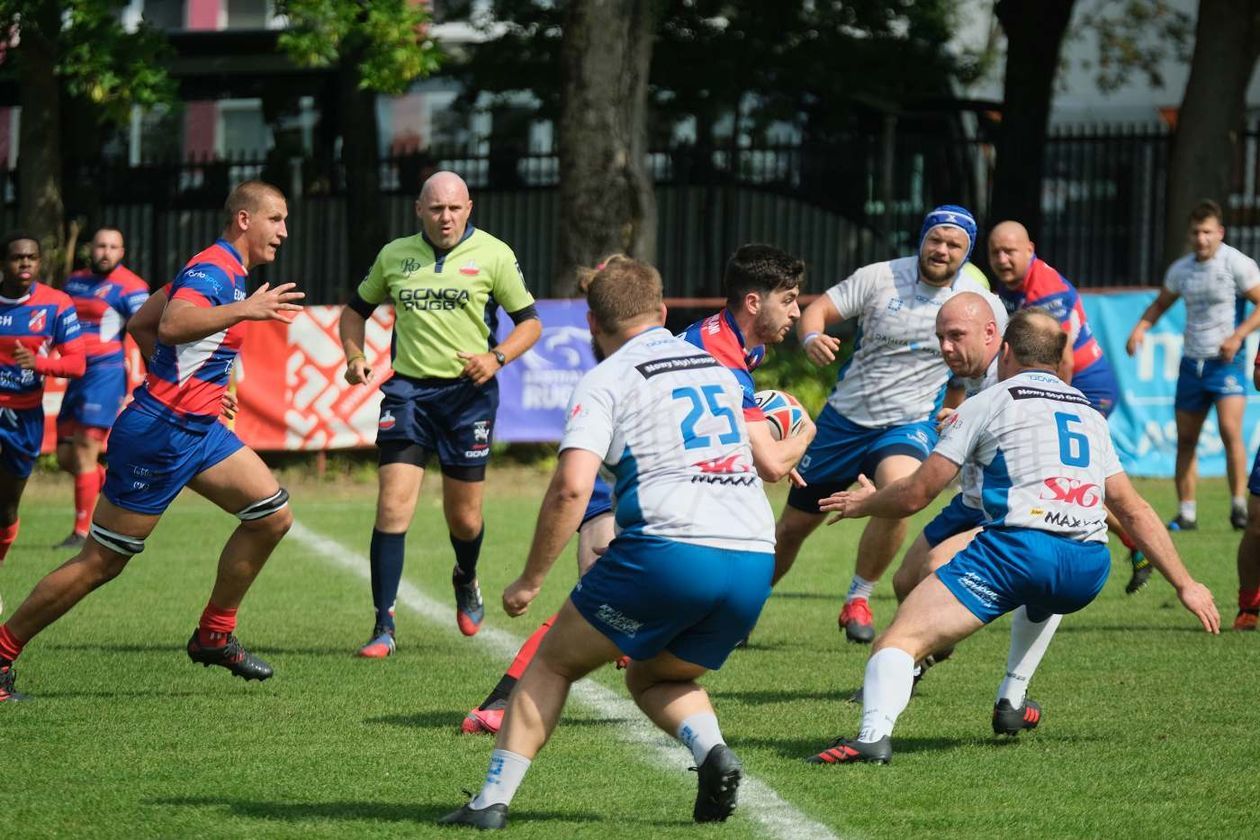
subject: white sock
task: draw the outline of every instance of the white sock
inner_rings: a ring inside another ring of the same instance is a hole
[[[1057,628],[1062,619],[1061,615],[1052,615],[1043,622],[1035,623],[1030,620],[1025,606],[1014,613],[1011,629],[1011,640],[1006,675],[998,689],[997,700],[1007,699],[1015,709],[1022,705],[1026,695],[1027,685],[1045,654]]]
[[[691,750],[697,767],[703,763],[711,749],[720,744],[725,744],[715,714],[711,712],[693,714],[683,720],[676,734],[677,739]]]
[[[865,673],[863,689],[863,711],[861,728],[857,740],[870,743],[890,735],[898,717],[910,700],[913,683],[915,661],[909,653],[895,648],[884,648],[873,655],[868,661]]]
[[[1246,511],[1247,507],[1247,501],[1245,496],[1234,496],[1232,499],[1232,509],[1236,511]]]
[[[1194,522],[1197,518],[1197,506],[1195,501],[1183,501],[1179,503],[1179,514],[1183,519]]]
[[[480,810],[495,804],[509,805],[530,766],[531,760],[510,751],[499,749],[493,749],[485,782],[480,792],[469,805],[474,809]]]
[[[850,587],[846,596],[845,603],[851,602],[856,599],[865,599],[869,600],[876,582],[867,580],[855,574],[852,579]]]

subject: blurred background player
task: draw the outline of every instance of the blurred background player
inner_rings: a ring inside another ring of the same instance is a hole
[[[419,234],[396,239],[384,247],[341,315],[339,331],[347,361],[346,380],[351,384],[369,383],[374,377],[364,354],[366,321],[386,298],[394,301],[395,317],[391,347],[392,377],[383,384],[377,442],[379,457],[377,510],[370,546],[371,587],[376,616],[371,636],[358,652],[362,657],[384,658],[396,650],[394,607],[404,565],[406,535],[414,513],[428,461],[436,451],[442,473],[443,509],[456,562],[452,574],[458,627],[468,637],[478,632],[485,613],[475,571],[484,535],[483,502],[485,470],[489,458],[498,399],[497,372],[536,343],[543,328],[511,247],[468,222],[473,207],[465,182],[453,172],[438,172],[424,182],[414,208],[422,226]],[[516,326],[496,347],[497,309],[501,304]]]
[[[43,380],[45,376],[77,377],[83,375],[85,364],[80,328],[70,297],[40,282],[41,245],[33,235],[19,232],[8,234],[3,241],[3,262],[0,283],[0,566],[19,533],[19,503],[40,452],[44,435]]]
[[[101,227],[91,240],[90,267],[70,274],[61,289],[73,300],[81,328],[87,365],[83,377],[72,381],[66,389],[57,421],[57,457],[60,468],[73,476],[75,512],[74,529],[56,548],[78,548],[86,540],[92,513],[106,473],[98,458],[126,396],[127,384],[123,341],[127,322],[149,298],[148,284],[120,263],[125,254],[123,233],[115,227]]]
[[[1023,225],[1015,221],[1003,221],[991,230],[988,241],[990,266],[998,280],[997,293],[1010,311],[1033,307],[1041,308],[1057,319],[1068,336],[1059,370],[1060,378],[1083,393],[1104,417],[1110,417],[1119,396],[1119,387],[1114,373],[1091,329],[1078,291],[1069,281],[1035,254],[1035,247]],[[1118,520],[1109,516],[1108,525],[1129,552],[1131,575],[1125,593],[1134,594],[1145,586],[1152,572],[1150,564]]]
[[[1153,510],[1134,490],[1115,455],[1106,421],[1080,392],[1062,382],[1057,373],[1066,338],[1056,319],[1040,310],[1023,310],[1012,315],[999,358],[999,382],[964,402],[947,422],[934,452],[913,474],[879,490],[862,476],[859,488],[824,499],[820,507],[844,517],[873,515],[907,516],[926,507],[969,463],[979,467],[985,527],[967,546],[913,589],[874,648],[865,671],[862,724],[857,739],[839,739],[806,761],[814,764],[885,763],[891,759],[891,731],[911,696],[915,663],[935,650],[952,645],[1013,610],[1006,678],[999,687],[991,719],[994,733],[1013,736],[1040,724],[1041,708],[1026,696],[1027,685],[1044,655],[1061,615],[1085,608],[1102,589],[1110,569],[1102,502],[1106,499],[1205,630],[1219,633],[1219,617],[1209,590],[1189,576]],[[1049,495],[1048,486],[1072,491]]]
[[[1192,252],[1177,260],[1166,271],[1163,288],[1141,317],[1128,338],[1126,350],[1132,357],[1142,345],[1146,332],[1180,296],[1186,300],[1186,314],[1183,347],[1175,398],[1177,437],[1175,483],[1179,504],[1178,513],[1167,524],[1172,531],[1197,529],[1197,446],[1208,411],[1215,405],[1231,494],[1230,524],[1237,530],[1247,526],[1247,502],[1244,495],[1246,456],[1242,433],[1247,373],[1244,359],[1237,354],[1247,336],[1260,326],[1260,306],[1255,306],[1249,316],[1243,319],[1247,301],[1260,305],[1260,270],[1255,261],[1223,241],[1225,233],[1221,209],[1214,201],[1202,201],[1192,210],[1189,220],[1188,237]]]
[[[1236,631],[1255,631],[1260,620],[1260,451],[1258,449],[1248,483],[1249,494],[1247,523],[1237,550],[1237,565],[1239,585],[1238,594],[1238,611],[1233,627]],[[1260,352],[1258,352],[1253,365],[1253,385],[1260,390]]]
[[[87,539],[77,555],[43,578],[0,630],[0,701],[16,699],[12,663],[38,633],[65,614],[88,594],[120,574],[132,557],[144,550],[146,540],[171,502],[186,485],[240,520],[221,551],[211,596],[185,649],[193,663],[220,666],[247,680],[270,678],[273,668],[243,647],[234,634],[239,606],[270,555],[293,522],[287,495],[258,455],[219,421],[221,400],[248,321],[291,319],[303,294],[287,283],[271,288],[265,282],[250,295],[247,274],[251,268],[272,262],[287,236],[287,204],[281,191],[266,183],[249,180],[232,191],[225,204],[227,220],[221,238],[190,260],[170,286],[146,380],[116,422],[106,480]]]
[[[935,332],[937,311],[954,294],[965,291],[985,292],[985,287],[959,272],[975,245],[976,223],[966,209],[948,204],[928,212],[921,229],[918,255],[864,266],[811,303],[797,324],[802,344],[810,360],[821,367],[835,361],[840,342],[823,331],[847,318],[857,318],[859,335],[851,358],[839,369],[837,382],[818,418],[818,431],[798,470],[809,487],[793,487],[776,528],[776,582],[788,572],[803,543],[822,521],[817,501],[851,484],[861,472],[872,476],[880,487],[911,473],[930,452],[937,438],[935,414],[941,407],[950,371],[942,361]],[[872,518],[863,531],[858,547],[855,571],[838,622],[851,642],[868,643],[875,637],[874,620],[868,601],[872,591],[904,540],[908,524],[900,518]]]
[[[707,352],[734,374],[744,391],[741,408],[747,427],[754,465],[763,481],[775,482],[790,475],[814,436],[815,428],[807,416],[798,434],[775,441],[754,398],[755,389],[751,373],[766,357],[765,345],[781,343],[801,315],[797,301],[805,267],[802,261],[773,246],[751,243],[736,250],[724,269],[723,285],[728,302],[722,310],[689,326],[678,336]],[[554,619],[553,615],[529,638],[487,699],[465,717],[460,729],[466,733],[498,731],[508,696]],[[612,539],[611,524],[599,516],[611,509],[611,489],[598,477],[579,531],[579,574],[585,574],[596,557],[583,551],[583,544],[601,549]],[[600,267],[630,259],[618,254],[605,260]],[[598,269],[583,276],[583,282],[588,284]]]
[[[524,571],[502,594],[508,615],[522,615],[536,596],[555,559],[578,524],[601,463],[616,476],[616,515],[619,535],[572,592],[510,698],[482,790],[471,802],[441,819],[441,823],[499,829],[506,825],[509,804],[531,763],[555,727],[572,682],[619,655],[631,656],[625,682],[636,703],[655,724],[689,748],[700,775],[693,817],[696,822],[724,821],[734,808],[743,766],[725,743],[707,694],[695,680],[720,666],[755,623],[768,594],[773,567],[773,517],[755,468],[742,415],[743,388],[717,360],[665,331],[660,277],[652,267],[628,259],[607,265],[588,285],[589,323],[602,362],[582,378],[572,396],[558,464],[544,500]]]

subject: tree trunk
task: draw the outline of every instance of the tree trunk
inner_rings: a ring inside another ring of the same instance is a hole
[[[1245,106],[1246,91],[1255,66],[1260,45],[1260,2],[1256,0],[1200,0],[1191,68],[1177,120],[1168,170],[1165,211],[1164,268],[1185,252],[1187,217],[1197,201],[1209,197],[1227,208],[1233,170]]]
[[[63,227],[60,97],[58,78],[55,71],[57,59],[57,38],[61,24],[58,4],[46,2],[39,5],[34,26],[23,28],[20,45],[15,52],[19,69],[19,100],[21,107],[18,168],[19,216],[21,227],[40,239],[44,257],[42,264],[44,280],[51,280],[62,272],[64,235]]]
[[[655,258],[656,210],[653,181],[646,168],[647,138],[647,86],[657,4],[631,0],[572,0],[566,19],[562,55],[564,75],[561,112],[557,127],[560,208],[555,293],[573,294],[576,267],[588,266],[612,252],[621,252],[649,262]]]
[[[379,147],[375,92],[359,88],[359,57],[353,49],[342,54],[338,76],[341,124],[343,128],[341,156],[345,174],[346,214],[345,224],[349,274],[347,294],[356,287],[368,270],[387,237],[381,201],[379,170]]]
[[[998,134],[990,223],[1013,219],[1025,224],[1035,242],[1041,226],[1041,197],[1046,137],[1055,79],[1058,69],[1061,43],[1071,17],[1074,0],[1001,0],[996,5],[996,13],[1008,40],[1001,128]]]

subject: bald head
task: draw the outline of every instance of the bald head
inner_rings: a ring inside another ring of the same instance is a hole
[[[423,184],[416,205],[416,213],[421,222],[425,235],[433,245],[442,250],[450,250],[464,238],[472,206],[467,185],[461,177],[451,171],[439,171],[428,178]]]
[[[990,266],[997,279],[1009,288],[1018,289],[1022,284],[1034,255],[1034,246],[1025,227],[1017,221],[1003,221],[995,226],[990,232],[988,242]]]
[[[1001,334],[994,308],[984,296],[973,292],[962,292],[952,297],[941,307],[936,320],[936,332],[944,361],[956,376],[971,378],[983,376],[997,353],[1000,345]]]
[[[1006,350],[1003,354],[1003,378],[1024,369],[1037,369],[1057,372],[1067,339],[1067,335],[1056,318],[1038,306],[1018,311],[1012,315],[1004,336]]]

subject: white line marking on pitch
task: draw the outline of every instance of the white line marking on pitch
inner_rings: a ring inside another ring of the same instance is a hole
[[[684,775],[692,760],[686,749],[648,722],[633,702],[590,680],[582,680],[574,685],[570,696],[602,719],[620,723],[615,729],[621,739],[650,749],[656,764]],[[746,775],[741,785],[739,813],[759,823],[774,837],[795,840],[799,838],[839,839],[828,827],[813,820],[777,794],[769,785],[750,775]],[[332,539],[318,534],[296,520],[288,536],[328,561],[370,582],[370,566],[367,558]],[[455,632],[450,603],[436,601],[404,579],[399,589],[398,602],[449,632]],[[484,626],[474,639],[505,660],[514,655],[523,641],[512,634],[492,627]]]

